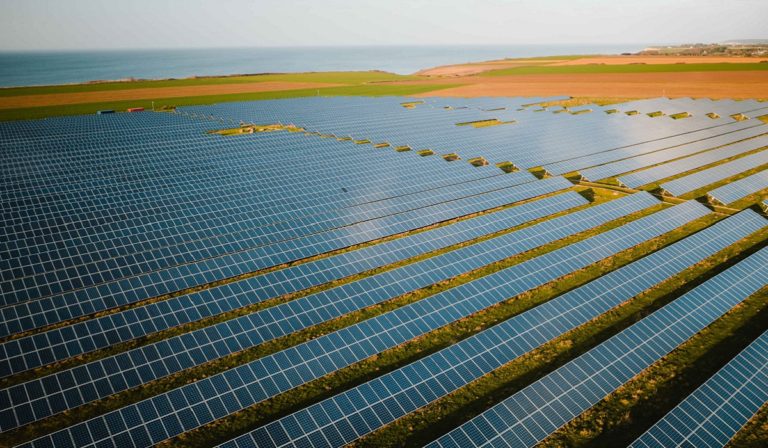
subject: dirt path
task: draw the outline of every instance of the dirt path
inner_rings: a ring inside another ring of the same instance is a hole
[[[768,71],[746,71],[744,72],[691,72],[657,73],[587,74],[566,74],[526,75],[487,77],[474,76],[460,78],[432,79],[428,82],[436,84],[461,82],[463,86],[429,92],[415,96],[443,96],[466,97],[495,96],[552,96],[556,95],[631,98],[640,98],[664,96],[677,97],[739,98],[768,99]]]
[[[9,109],[31,107],[91,103],[130,100],[139,100],[197,96],[230,94],[288,90],[318,88],[340,86],[345,84],[294,82],[256,82],[252,83],[230,84],[133,89],[74,93],[31,95],[4,97],[0,97],[0,109]]]

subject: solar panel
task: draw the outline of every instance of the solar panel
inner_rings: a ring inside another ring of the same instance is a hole
[[[274,244],[235,254],[206,260],[163,271],[158,271],[86,289],[19,304],[1,309],[0,336],[33,329],[135,302],[271,267],[369,241],[397,234],[446,220],[569,188],[572,184],[565,179],[556,177],[528,183],[514,187],[400,214],[397,218],[387,217],[375,221]]]
[[[593,281],[443,350],[342,394],[297,412],[236,439],[226,445],[231,448],[250,446],[277,446],[275,435],[286,434],[292,445],[300,446],[310,440],[326,438],[332,441],[340,432],[346,444],[412,411],[448,394],[562,334],[585,323],[647,289],[654,286],[748,235],[768,225],[766,221],[754,212],[749,211],[733,217]],[[336,406],[346,410],[341,417],[321,428],[305,427],[302,422],[311,421],[317,413]]]
[[[763,287],[768,279],[768,248],[764,248],[730,268],[705,282],[684,295],[581,356],[575,359],[438,439],[428,446],[432,448],[441,447],[495,446],[502,444],[518,446],[533,446],[671,351],[748,297]]]
[[[733,133],[749,135],[755,135],[761,123],[754,121],[719,123],[706,125],[702,124],[699,128],[687,133],[675,135],[660,139],[652,139],[629,145],[625,145],[603,151],[598,151],[544,166],[552,174],[562,174],[574,171],[587,171],[584,169],[614,162],[621,164],[629,158],[667,151],[674,151],[678,148],[686,151],[690,148],[712,148],[707,143],[711,141],[728,141]],[[600,179],[599,175],[605,177],[611,174],[589,173],[591,178]]]
[[[683,447],[688,446],[713,448],[726,446],[733,437],[768,400],[768,332],[765,332],[707,381],[630,445],[632,448],[675,447]]]
[[[393,311],[227,371],[92,419],[33,441],[29,446],[45,446],[53,442],[63,443],[73,437],[78,444],[94,442],[90,426],[103,427],[119,416],[131,425],[112,429],[113,434],[101,442],[118,445],[131,442],[135,445],[147,446],[214,420],[237,410],[397,345],[427,331],[444,325],[510,297],[672,230],[685,223],[708,214],[708,209],[695,202],[688,202],[634,221],[620,227],[443,292]],[[170,410],[161,416],[156,413],[141,413],[147,407],[157,407]]]
[[[11,396],[29,396],[22,391],[39,390],[38,386],[46,384],[47,395],[34,403],[38,406],[34,417],[39,419],[48,413],[73,407],[170,374],[226,355],[381,302],[556,240],[572,235],[657,203],[648,193],[630,196],[537,224],[530,227],[468,246],[418,262],[307,296],[290,302],[136,349],[12,388]],[[67,389],[60,389],[60,384],[68,384]],[[11,365],[21,357],[11,358]],[[402,323],[409,321],[403,316]],[[9,417],[7,425],[13,424]],[[80,394],[71,394],[76,389]],[[21,425],[27,420],[18,420]]]
[[[53,362],[143,336],[179,325],[208,317],[333,280],[330,273],[312,271],[315,266],[323,266],[349,274],[351,270],[361,271],[454,244],[491,233],[579,205],[583,205],[588,202],[580,195],[571,193],[530,203],[494,214],[476,218],[370,247],[274,272],[238,282],[177,297],[59,328],[25,338],[16,339],[0,345],[0,377],[37,367],[36,362]],[[395,273],[385,273],[370,279],[363,280],[342,288],[379,288],[385,283],[383,279]],[[437,264],[436,259],[415,264],[395,272],[429,270],[420,266]],[[385,257],[390,247],[402,252],[401,257]],[[304,311],[298,303],[284,306],[297,313]],[[363,264],[364,255],[383,259],[376,264],[372,261]],[[481,246],[463,250],[483,251],[489,244],[484,242]],[[292,288],[280,284],[293,284]],[[344,268],[345,259],[348,267]]]
[[[619,179],[622,183],[632,188],[636,188],[659,180],[695,169],[721,160],[739,155],[764,146],[768,143],[768,136],[766,137],[761,137],[737,143],[717,149],[709,151],[637,172],[622,176]]]
[[[238,234],[234,240],[222,235],[219,241],[195,241],[159,248],[140,254],[132,253],[113,257],[109,259],[86,263],[73,270],[66,263],[67,258],[58,257],[60,268],[47,270],[18,278],[18,274],[24,274],[21,270],[7,270],[2,286],[10,291],[6,304],[44,297],[53,293],[60,293],[94,286],[150,272],[249,250],[254,248],[346,227],[384,217],[391,216],[395,219],[405,212],[422,209],[445,202],[465,198],[522,184],[535,179],[529,172],[517,172],[511,174],[489,177],[441,188],[436,191],[427,191],[361,206],[351,207],[341,211],[331,210],[313,215],[279,219],[276,223],[266,223],[246,234]]]
[[[752,124],[752,127],[736,131],[723,129],[722,132],[730,131],[721,135],[666,149],[635,155],[591,168],[580,170],[580,174],[587,179],[594,180],[603,179],[694,154],[723,145],[732,144],[733,146],[720,149],[649,169],[650,173],[642,172],[644,176],[651,177],[651,173],[656,173],[659,179],[683,172],[755,149],[768,144],[768,137],[759,137],[755,139],[734,144],[738,140],[754,137],[766,133],[765,126]],[[636,183],[645,177],[635,180],[636,172],[621,178],[627,178],[627,185],[635,188],[651,181]]]
[[[728,178],[761,165],[768,163],[768,149],[758,153],[740,158],[711,168],[695,172],[695,173],[661,184],[661,188],[676,196],[680,196],[711,184]]]
[[[768,169],[729,183],[708,192],[708,196],[718,202],[727,205],[768,188]]]

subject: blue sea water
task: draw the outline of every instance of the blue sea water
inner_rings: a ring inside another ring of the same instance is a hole
[[[30,52],[0,52],[0,86],[48,85],[131,78],[146,79],[180,78],[194,76],[288,72],[366,70],[381,70],[401,74],[410,74],[422,69],[441,65],[480,61],[510,57],[526,57],[571,54],[611,54],[640,51],[646,44],[574,45],[560,45],[427,46],[311,47],[139,50]]]

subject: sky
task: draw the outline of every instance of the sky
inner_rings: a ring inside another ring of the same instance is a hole
[[[499,44],[663,43],[716,42],[730,39],[767,38],[768,0],[438,0],[122,0],[0,0],[0,51],[40,50],[182,48],[285,46]]]

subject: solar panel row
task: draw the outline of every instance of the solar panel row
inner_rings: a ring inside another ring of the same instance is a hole
[[[707,169],[699,171],[693,173],[659,185],[665,190],[676,196],[680,196],[711,184],[728,178],[761,165],[768,163],[768,149],[763,151],[750,155]]]
[[[637,188],[663,179],[672,176],[699,168],[709,164],[745,153],[763,146],[768,145],[768,137],[760,137],[753,139],[733,144],[717,149],[701,153],[696,155],[660,165],[641,171],[628,174],[619,178],[622,183],[632,188]]]
[[[585,178],[593,180],[603,179],[643,168],[652,167],[646,171],[642,171],[621,177],[622,181],[626,178],[632,188],[649,183],[654,180],[678,174],[768,145],[768,136],[760,136],[768,130],[761,126],[756,126],[744,130],[709,139],[699,141],[669,149],[641,155],[587,169],[580,172]],[[739,140],[758,136],[750,140],[734,143]],[[686,156],[690,157],[666,163],[671,160]],[[718,149],[710,150],[722,145],[730,145]],[[647,178],[651,179],[642,183],[637,183]],[[641,173],[642,177],[636,178]]]
[[[533,446],[578,415],[583,412],[667,354],[735,306],[766,285],[768,281],[768,248],[765,248],[721,273],[603,343],[433,442],[429,447],[510,446]]]
[[[0,371],[12,374],[36,367],[32,362],[43,359],[56,361],[83,354],[87,349],[94,350],[143,336],[161,330],[235,309],[245,304],[265,300],[276,295],[267,295],[266,291],[273,292],[275,287],[268,281],[272,278],[285,278],[285,272],[274,272],[253,280],[249,279],[236,286],[229,285],[188,295],[55,329],[29,337],[16,339],[0,345],[0,353],[5,356],[0,362]],[[308,304],[314,302],[326,320],[332,315],[341,312],[344,308],[325,309],[319,304],[342,297],[348,300],[367,291],[374,291],[378,294],[360,302],[353,302],[347,311],[369,305],[439,281],[491,262],[496,258],[509,256],[505,250],[507,244],[521,243],[508,236],[500,237],[367,278],[276,307],[251,316],[243,322],[232,322],[226,325],[248,328],[265,325],[272,320],[294,315],[301,320],[280,324],[290,326],[314,324],[307,314],[315,308]],[[537,245],[546,242],[546,238],[558,238],[569,232],[575,233],[596,224],[599,211],[590,209],[589,213],[582,212],[563,226],[564,218],[537,227],[543,234],[536,235],[527,230],[514,233],[519,239],[525,235],[538,236]],[[525,222],[523,218],[532,219],[561,211],[577,204],[582,206],[586,200],[573,193],[581,199],[561,207],[550,207],[497,224],[486,231],[502,230],[506,226],[514,226]],[[634,201],[623,201],[615,207],[628,203],[654,203],[651,198],[640,198]],[[277,337],[286,331],[261,329]],[[217,331],[210,327],[206,332],[210,339]],[[235,287],[237,294],[221,295]],[[330,279],[325,277],[315,282],[324,283]],[[554,225],[557,229],[549,229],[549,234],[543,230]],[[320,318],[316,311],[312,313],[315,320]],[[224,332],[231,335],[233,327]],[[36,356],[30,354],[35,351],[42,352]],[[485,233],[474,232],[479,236]]]
[[[420,209],[398,215],[396,219],[390,217],[283,242],[240,253],[212,259],[167,270],[154,272],[88,289],[71,292],[39,300],[22,303],[1,309],[0,337],[11,334],[36,328],[162,295],[260,270],[365,242],[397,234],[446,220],[569,188],[573,184],[562,178],[549,178],[502,190]]]
[[[768,400],[768,332],[764,333],[645,433],[631,444],[631,448],[676,447],[688,446],[713,448],[724,447],[733,437]]]
[[[685,153],[691,153],[739,140],[745,136],[752,136],[761,134],[765,132],[761,122],[753,121],[733,122],[711,126],[667,138],[649,141],[594,153],[544,166],[548,171],[554,174],[562,174],[574,171],[579,171],[587,178],[596,180],[608,177],[645,166],[646,161],[667,154],[680,152]]]
[[[768,222],[754,212],[748,211],[731,218],[541,305],[412,364],[269,424],[224,445],[230,448],[282,446],[342,446],[450,393],[543,344],[592,319],[754,232],[768,226]]]
[[[227,415],[237,410],[390,348],[510,297],[662,234],[709,213],[706,208],[695,202],[688,202],[635,221],[618,228],[446,291],[377,317],[177,389],[103,415],[34,441],[30,446],[57,446],[82,445],[97,441],[115,445],[147,446]]]
[[[709,192],[708,196],[722,204],[730,204],[751,195],[759,192],[768,188],[768,169],[729,183],[728,183]]]
[[[39,419],[54,411],[73,407],[120,391],[158,378],[229,354],[398,296],[410,291],[420,288],[596,226],[657,203],[649,194],[639,194],[606,203],[462,248],[419,262],[340,286],[219,324],[140,348],[15,387],[10,390],[9,406],[16,404],[13,397],[44,398],[45,403],[34,402],[34,419]],[[16,419],[22,425],[33,413],[25,413],[25,419]],[[45,385],[46,397],[39,395]],[[68,384],[67,389],[61,389],[60,384]],[[12,426],[12,419],[2,419]]]

